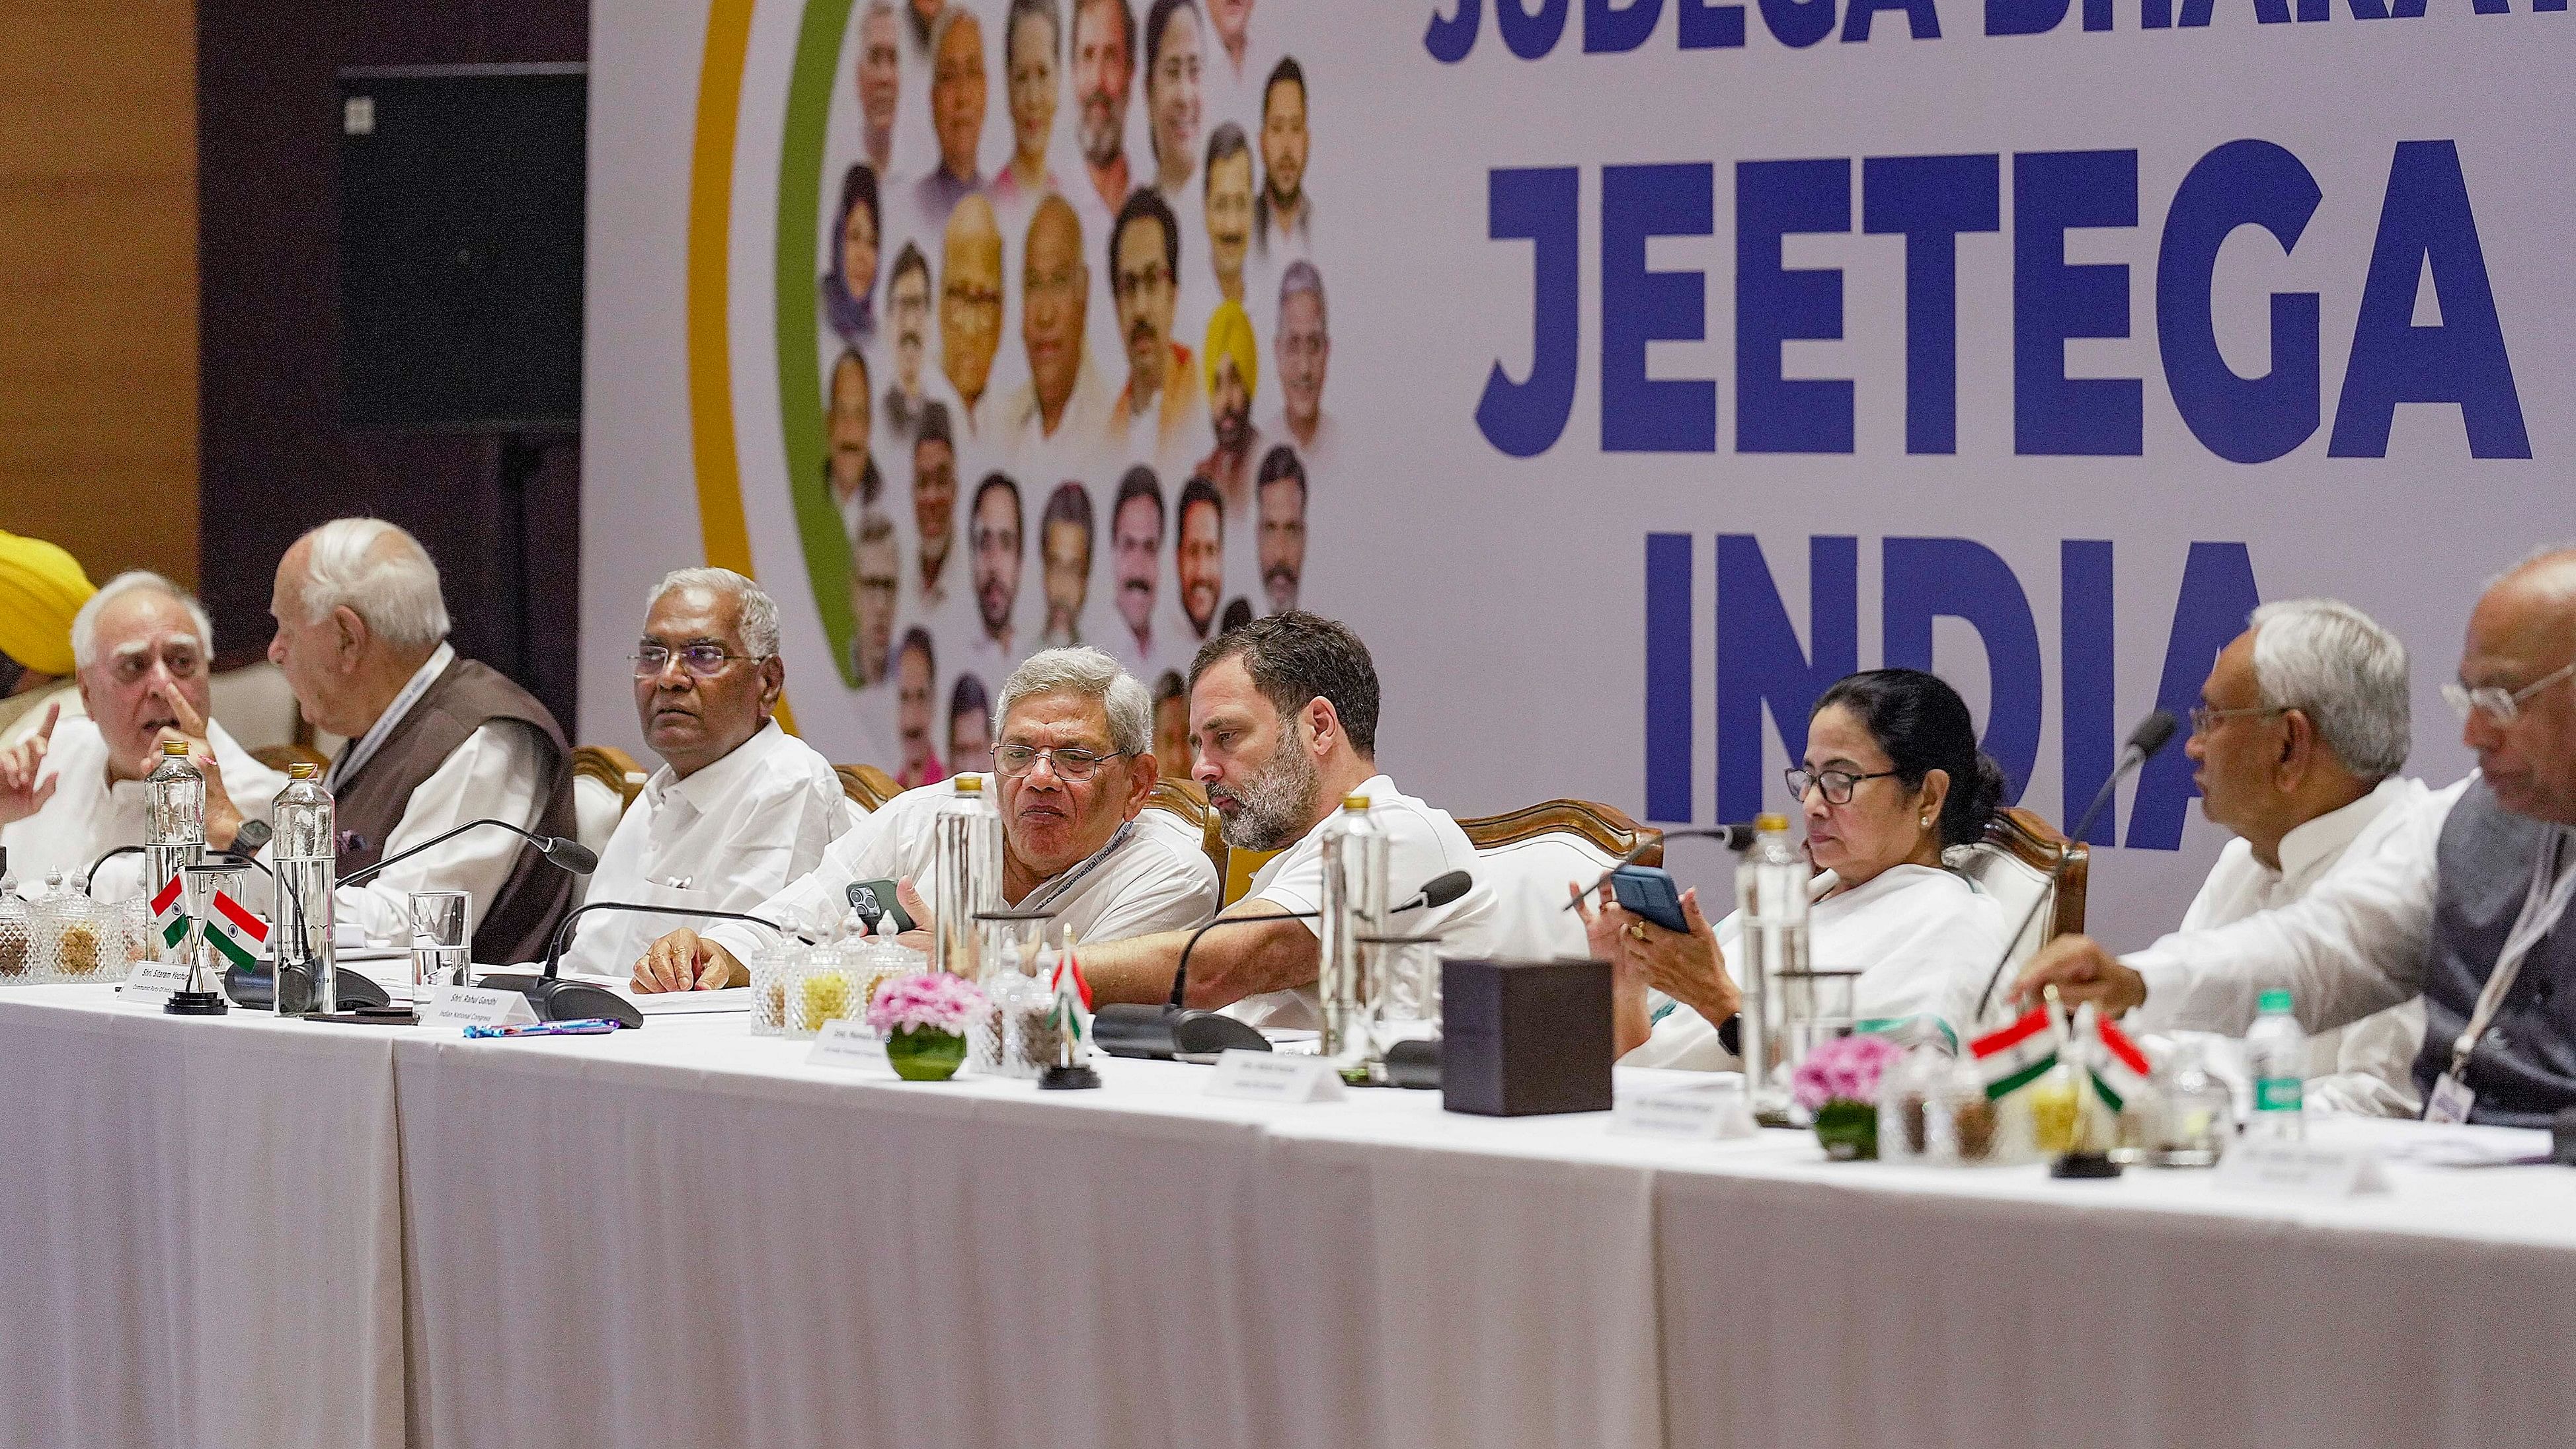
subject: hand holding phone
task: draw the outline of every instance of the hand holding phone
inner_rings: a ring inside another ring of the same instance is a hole
[[[1687,934],[1690,928],[1681,906],[1680,892],[1669,873],[1661,868],[1631,864],[1619,867],[1612,875],[1612,884],[1616,902],[1631,914],[1671,931]]]

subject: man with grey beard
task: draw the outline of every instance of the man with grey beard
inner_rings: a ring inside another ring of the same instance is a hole
[[[1244,899],[1223,913],[1227,917],[1275,917],[1319,910],[1323,895],[1322,827],[1352,797],[1366,797],[1374,822],[1389,838],[1388,892],[1397,901],[1449,870],[1474,870],[1475,849],[1449,814],[1401,792],[1374,760],[1380,686],[1367,648],[1346,625],[1294,610],[1254,621],[1209,641],[1198,653],[1190,675],[1190,727],[1196,758],[1193,776],[1205,785],[1226,842],[1236,849],[1279,852],[1256,874]],[[1315,990],[1320,954],[1316,920],[1281,919],[1207,934],[1192,954],[1187,1005],[1225,1009],[1257,1026],[1310,1029],[1321,1024]],[[1145,1003],[1166,1001],[1187,932],[1169,932],[1085,949],[1084,965],[1099,1000]],[[1480,884],[1450,904],[1406,916],[1405,931],[1442,935],[1445,954],[1477,955],[1495,913],[1493,896]]]
[[[1124,203],[1131,188],[1129,164],[1123,149],[1134,70],[1135,18],[1126,0],[1076,0],[1072,33],[1073,84],[1079,107],[1078,133],[1086,167],[1103,209],[1114,216]]]

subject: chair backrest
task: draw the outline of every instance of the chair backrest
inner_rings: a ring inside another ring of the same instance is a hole
[[[1946,861],[1998,900],[2008,924],[2019,922],[2047,887],[2047,877],[2063,855],[2066,862],[2050,904],[2042,907],[2029,928],[2012,945],[2010,959],[2017,967],[2055,936],[2083,931],[2089,870],[2089,847],[2069,840],[2037,813],[2015,806],[1998,810],[1978,843],[1946,852]]]
[[[1490,817],[1459,819],[1458,824],[1478,851],[1478,882],[1492,894],[1493,906],[1486,933],[1491,950],[1521,960],[1590,955],[1580,916],[1566,908],[1570,885],[1588,884],[1628,852],[1638,849],[1637,864],[1660,865],[1663,832],[1636,822],[1614,807],[1576,799],[1556,799]]]
[[[594,854],[603,853],[624,813],[641,791],[648,777],[635,761],[618,748],[606,746],[579,746],[572,752],[573,792],[577,840]],[[582,904],[592,881],[590,875],[575,876],[573,905]]]
[[[871,813],[902,792],[903,788],[893,777],[877,767],[864,764],[840,764],[833,766],[845,795],[859,811]]]

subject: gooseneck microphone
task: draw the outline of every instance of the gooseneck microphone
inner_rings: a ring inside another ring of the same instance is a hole
[[[597,869],[598,859],[593,852],[570,838],[539,835],[503,820],[486,818],[469,822],[420,844],[342,877],[337,884],[344,887],[358,885],[394,864],[417,855],[469,831],[485,827],[499,828],[520,836],[532,843],[549,862],[574,874],[587,875]]]
[[[563,979],[558,976],[560,958],[574,936],[575,921],[594,910],[689,918],[744,921],[812,945],[812,939],[754,915],[708,909],[603,901],[586,903],[565,915],[552,939],[541,971],[533,975],[519,972],[489,974],[475,983],[479,989],[510,990],[525,995],[541,1021],[608,1018],[627,1028],[640,1028],[644,1020],[631,1001],[609,989],[588,983]]]
[[[255,858],[257,852],[268,844],[274,832],[266,822],[254,819],[246,821],[239,827],[232,845],[222,850],[209,851],[211,855],[227,857],[241,864],[258,868],[265,874],[274,875],[267,866]],[[141,844],[130,844],[111,848],[94,861],[87,872],[87,878],[94,883],[98,872],[106,863],[121,856],[142,853],[147,847]]]
[[[1720,841],[1726,848],[1740,853],[1751,848],[1759,833],[1751,822],[1663,831],[1660,835],[1642,838],[1603,872],[1593,885],[1582,892],[1582,898],[1588,899],[1609,883],[1619,870],[1628,866],[1662,842],[1680,838],[1705,838]],[[1562,909],[1573,910],[1578,901],[1570,899]]]
[[[2072,857],[2074,844],[2083,841],[2092,824],[2112,798],[2119,783],[2165,747],[2179,730],[2179,719],[2169,711],[2157,709],[2136,726],[2113,772],[2105,779],[2074,828],[2067,834],[2068,846],[2060,854],[2015,930],[2007,936],[2005,946],[1994,966],[1980,998],[1975,1018],[1983,1022],[2003,969],[2010,962],[2014,949],[2044,904],[2049,903]]]
[[[1218,1012],[1190,1009],[1184,1005],[1189,957],[1202,936],[1220,926],[1319,918],[1320,910],[1217,917],[1195,929],[1179,953],[1170,1000],[1159,1006],[1115,1004],[1102,1007],[1094,1016],[1094,1040],[1104,1052],[1121,1057],[1208,1061],[1227,1048],[1268,1051],[1271,1045],[1254,1026]],[[1389,915],[1445,906],[1465,895],[1473,886],[1472,873],[1457,869],[1428,880],[1411,898],[1389,910]]]

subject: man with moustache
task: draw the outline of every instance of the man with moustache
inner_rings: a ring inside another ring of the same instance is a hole
[[[897,256],[887,284],[887,325],[892,337],[895,374],[883,396],[880,415],[894,446],[911,443],[925,402],[923,366],[930,312],[931,279],[926,257],[914,243],[907,241]]]
[[[1152,0],[1145,23],[1147,67],[1145,85],[1150,140],[1157,169],[1153,184],[1170,206],[1185,204],[1187,186],[1196,170],[1203,105],[1202,68],[1205,48],[1197,0]]]
[[[1037,653],[1005,679],[990,726],[997,731],[992,789],[1002,820],[1001,898],[1011,910],[1047,914],[1058,928],[1081,939],[1086,957],[1097,943],[1196,926],[1216,907],[1219,882],[1194,830],[1168,811],[1146,810],[1157,778],[1145,688],[1096,649],[1061,649]],[[849,884],[888,877],[898,882],[898,898],[925,933],[932,923],[920,884],[932,870],[938,814],[953,795],[953,785],[908,791],[866,817],[829,847],[819,867],[761,905],[755,913],[776,921],[838,920]],[[740,923],[717,923],[703,935],[683,929],[664,936],[633,968],[637,991],[702,990],[749,983],[748,961],[772,945],[763,932]]]
[[[1065,481],[1052,493],[1042,514],[1040,539],[1043,589],[1047,613],[1041,641],[1048,649],[1082,644],[1081,614],[1087,597],[1095,519],[1089,493],[1078,481]]]
[[[991,679],[1005,674],[1016,657],[1016,604],[1023,564],[1024,522],[1020,492],[1016,481],[1002,472],[987,474],[976,491],[968,520],[975,592],[981,628],[962,668]]]
[[[862,688],[879,683],[887,675],[893,626],[901,588],[899,555],[892,520],[873,508],[864,515],[853,550],[851,596],[854,623],[851,673]]]
[[[825,847],[850,824],[851,811],[832,765],[772,718],[784,680],[775,603],[757,584],[730,569],[693,567],[668,573],[650,593],[644,631],[633,660],[636,710],[647,744],[663,762],[623,814],[590,879],[587,899],[690,909],[745,912],[818,865]],[[671,917],[599,911],[582,918],[561,963],[566,970],[625,977],[636,959],[671,926]]]
[[[913,498],[919,567],[911,612],[918,619],[937,619],[950,601],[945,571],[954,548],[954,502],[957,495],[956,454],[946,405],[935,401],[925,404],[913,445]]]
[[[863,358],[857,351],[845,349],[835,362],[831,376],[825,473],[829,495],[841,523],[843,536],[855,545],[863,514],[876,503],[883,481],[871,455],[871,410],[870,383]]]
[[[1304,469],[1292,448],[1281,444],[1270,449],[1261,463],[1257,492],[1259,568],[1270,614],[1287,613],[1297,608],[1306,545],[1307,483]]]
[[[856,88],[861,107],[863,152],[878,177],[890,179],[891,148],[899,103],[901,76],[898,21],[892,0],[871,0],[861,22]]]
[[[1080,225],[1073,207],[1061,195],[1049,193],[1038,205],[1030,224],[1024,256],[1021,319],[1030,379],[1007,399],[1002,416],[1010,449],[1025,459],[1041,445],[1065,436],[1088,449],[1101,434],[1107,410],[1105,389],[1088,357],[1086,323],[1089,272],[1082,254]]]
[[[1311,261],[1301,258],[1290,263],[1282,274],[1274,346],[1279,372],[1280,409],[1270,415],[1269,434],[1293,442],[1309,465],[1328,472],[1334,449],[1334,427],[1320,405],[1328,368],[1330,347],[1325,294],[1319,272]]]
[[[1080,139],[1085,165],[1102,214],[1115,213],[1131,189],[1130,167],[1124,151],[1127,109],[1131,93],[1135,52],[1135,18],[1127,0],[1075,0],[1073,23],[1073,83],[1080,111]]]
[[[946,778],[947,770],[935,750],[933,731],[936,667],[935,647],[927,630],[916,625],[907,631],[897,657],[897,726],[903,762],[895,773],[897,782],[910,790]]]
[[[1227,120],[1210,135],[1203,178],[1203,201],[1210,262],[1218,293],[1226,301],[1240,306],[1245,300],[1244,263],[1248,253],[1253,204],[1253,163],[1246,137],[1239,125]]]
[[[1229,510],[1239,516],[1249,509],[1252,468],[1262,440],[1250,420],[1258,374],[1256,345],[1249,318],[1240,305],[1230,300],[1218,305],[1207,329],[1205,371],[1215,446],[1194,470],[1215,485]]]
[[[1126,628],[1112,631],[1112,650],[1135,674],[1144,675],[1156,659],[1156,610],[1160,561],[1165,525],[1165,504],[1160,484],[1152,468],[1141,464],[1130,467],[1122,478],[1111,512],[1116,609]]]
[[[982,436],[980,407],[986,396],[993,360],[1000,343],[1003,312],[1002,238],[990,203],[980,192],[967,195],[948,214],[943,248],[945,273],[940,296],[939,318],[943,341],[942,372],[952,391],[958,420],[969,438]]]
[[[1204,402],[1192,352],[1171,337],[1179,273],[1179,236],[1176,220],[1158,192],[1140,187],[1123,203],[1111,232],[1110,282],[1129,367],[1127,381],[1110,407],[1106,437],[1112,452],[1151,458],[1160,467],[1176,467],[1204,427]]]
[[[1301,67],[1293,57],[1283,57],[1271,72],[1265,86],[1261,117],[1261,147],[1265,169],[1264,184],[1254,206],[1254,244],[1259,255],[1268,260],[1274,230],[1284,249],[1302,254],[1311,248],[1312,199],[1302,190],[1309,150],[1306,88]]]
[[[1224,506],[1214,486],[1202,475],[1188,480],[1175,505],[1176,577],[1182,612],[1196,634],[1194,643],[1206,641],[1215,630],[1222,596]]]
[[[915,201],[924,231],[944,228],[958,202],[982,189],[978,149],[987,109],[987,85],[980,23],[961,5],[951,4],[942,10],[933,28],[931,45],[933,76],[930,92],[931,116],[940,162],[915,185]]]

